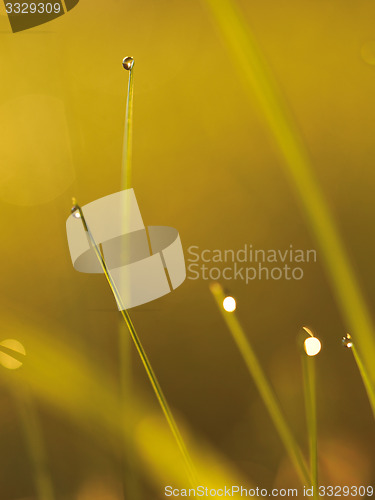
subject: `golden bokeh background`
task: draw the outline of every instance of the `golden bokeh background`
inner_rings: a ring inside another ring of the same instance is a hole
[[[127,78],[121,64],[124,55],[134,55],[133,185],[146,224],[177,227],[185,252],[191,244],[203,249],[240,249],[246,244],[265,249],[317,249],[318,262],[305,265],[302,281],[255,280],[247,285],[239,279],[224,283],[237,298],[239,317],[278,396],[289,423],[304,452],[308,453],[301,364],[295,338],[301,326],[308,325],[322,341],[323,349],[317,360],[319,456],[322,485],[369,485],[375,482],[374,422],[365,389],[350,351],[340,345],[348,327],[337,305],[317,243],[254,94],[252,98],[205,0],[191,2],[96,0],[82,0],[70,13],[39,27],[13,34],[6,16],[1,14],[0,144],[1,262],[1,340],[15,338],[26,347],[25,364],[15,373],[0,366],[0,499],[39,499],[24,430],[27,415],[33,414],[34,432],[43,436],[43,456],[56,499],[92,500],[163,499],[163,487],[168,483],[188,487],[175,447],[136,352],[130,344],[125,377],[129,399],[121,404],[119,334],[124,334],[112,295],[103,276],[79,274],[72,267],[64,227],[74,195],[81,205],[121,189],[121,160]],[[315,173],[345,247],[369,309],[373,313],[375,284],[374,247],[375,142],[372,134],[375,117],[375,5],[369,1],[236,1],[271,71],[306,146]],[[226,477],[264,488],[298,486],[298,482],[272,423],[210,293],[208,280],[188,280],[172,294],[129,311],[194,456],[210,483]],[[126,419],[115,416],[123,409]]]

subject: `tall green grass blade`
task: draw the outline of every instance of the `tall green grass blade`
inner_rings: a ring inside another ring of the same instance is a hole
[[[353,343],[351,349],[359,370],[362,379],[367,393],[368,397],[372,410],[374,418],[375,420],[375,392],[373,384],[371,382],[369,375],[365,366],[358,351]]]
[[[133,116],[133,106],[134,84],[134,65],[129,71],[129,75],[127,95],[125,118],[125,123],[123,144],[122,165],[122,189],[129,189],[132,185],[132,138]]]
[[[309,473],[302,454],[298,445],[286,421],[273,390],[240,323],[235,314],[226,312],[222,306],[225,295],[221,285],[217,283],[213,283],[210,288],[225,321],[239,350],[254,381],[279,435],[294,466],[300,478],[303,485],[309,485],[311,481]]]
[[[304,352],[302,352],[302,365],[303,369],[304,391],[306,415],[309,442],[310,462],[311,485],[313,488],[313,495],[315,499],[319,499],[318,484],[318,465],[317,442],[317,421],[316,398],[316,386],[315,363],[315,359],[313,356],[309,356]]]
[[[371,317],[367,309],[365,302],[327,204],[316,179],[308,155],[298,132],[281,96],[280,92],[264,61],[248,26],[235,4],[232,0],[205,0],[212,14],[239,71],[244,80],[246,88],[252,98],[255,97],[284,160],[283,164],[304,208],[309,225],[316,239],[323,257],[325,268],[344,318],[352,332],[367,371],[369,384],[374,388],[375,382],[375,345],[374,330]]]
[[[183,439],[173,415],[149,360],[127,310],[125,309],[120,295],[98,246],[95,241],[93,236],[88,226],[81,208],[76,204],[76,208],[79,212],[84,229],[87,234],[92,247],[101,266],[121,313],[145,369],[159,403],[180,451],[183,457],[185,463],[187,475],[192,486],[198,486],[197,474]]]
[[[41,426],[32,396],[26,382],[22,384],[18,381],[13,384],[13,394],[17,407],[21,425],[31,464],[33,477],[38,500],[55,500],[53,485],[51,477],[48,469],[46,453]]]

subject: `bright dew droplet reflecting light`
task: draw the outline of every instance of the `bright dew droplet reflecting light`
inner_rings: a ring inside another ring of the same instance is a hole
[[[75,204],[74,204],[73,208],[72,206],[71,212],[73,216],[74,217],[78,219],[79,218],[81,218],[81,214],[79,208],[79,206]]]
[[[223,301],[223,307],[225,311],[229,312],[233,312],[236,308],[236,301],[233,297],[229,296],[227,296]]]
[[[131,70],[133,68],[134,64],[134,58],[130,56],[128,56],[124,58],[122,63],[125,70]]]
[[[350,349],[353,345],[353,343],[350,334],[348,334],[342,338],[342,345]]]
[[[314,356],[318,354],[321,350],[321,343],[319,339],[315,337],[308,337],[304,342],[304,347],[305,351],[308,356]]]

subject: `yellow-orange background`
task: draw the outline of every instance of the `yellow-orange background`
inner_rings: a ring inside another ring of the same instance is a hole
[[[103,277],[78,274],[71,266],[64,224],[75,195],[81,205],[120,189],[122,142],[127,76],[120,63],[125,55],[135,56],[133,184],[145,223],[178,227],[185,251],[191,244],[204,248],[240,248],[246,243],[258,248],[317,248],[299,204],[283,170],[280,157],[255,100],[249,100],[205,2],[81,0],[77,7],[57,20],[28,31],[12,35],[6,16],[0,16],[0,100],[1,304],[1,340],[14,336],[26,344],[24,328],[15,329],[14,323],[49,333],[52,342],[66,344],[118,380],[118,318],[114,301]],[[332,212],[371,310],[374,298],[374,187],[375,51],[374,4],[369,1],[264,1],[238,2],[278,82],[308,148],[315,172]],[[267,487],[293,484],[279,439],[208,290],[208,282],[188,280],[172,294],[130,312],[170,402],[197,440],[207,442],[254,484]],[[303,281],[255,281],[247,286],[239,280],[227,284],[238,300],[238,314],[281,401],[282,406],[303,449],[307,449],[300,362],[295,340],[299,327],[307,323],[323,341],[323,350],[317,361],[320,452],[323,477],[334,484],[374,483],[374,425],[365,391],[350,352],[343,349],[339,343],[346,330],[317,254],[319,263],[306,266]],[[118,442],[98,442],[79,425],[45,399],[38,402],[57,498],[84,498],[84,482],[96,479],[104,493],[88,493],[90,499],[122,498],[111,485],[121,479]],[[6,374],[0,390],[0,499],[33,498],[31,467],[26,457]],[[134,387],[147,397],[153,412],[159,411],[142,367],[133,351]],[[142,499],[163,497],[151,479],[145,465],[141,474]]]

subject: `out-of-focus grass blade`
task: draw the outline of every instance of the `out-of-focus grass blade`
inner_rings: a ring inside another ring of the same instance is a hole
[[[363,382],[366,390],[367,394],[372,410],[375,419],[375,390],[374,385],[372,385],[366,368],[356,347],[354,343],[351,348],[352,352],[360,373]]]
[[[160,489],[171,484],[178,488],[187,488],[186,479],[181,458],[177,452],[174,442],[163,419],[157,413],[149,409],[143,413],[146,417],[142,419],[137,429],[135,437],[142,462],[151,475],[153,475],[155,484],[159,484]],[[183,429],[195,463],[200,473],[200,485],[211,489],[219,489],[233,485],[241,485],[245,488],[250,489],[254,487],[253,483],[243,476],[219,453],[213,450],[209,444],[201,440],[198,447],[197,442],[189,433],[187,429]],[[241,496],[234,493],[233,497]],[[173,463],[175,468],[172,473]],[[160,450],[165,451],[161,455]]]
[[[245,81],[246,87],[251,96],[255,96],[284,160],[285,168],[305,210],[310,228],[314,234],[321,251],[327,274],[330,280],[345,321],[352,330],[354,340],[360,351],[373,386],[375,385],[375,341],[372,321],[329,209],[314,174],[307,152],[284,103],[278,88],[262,58],[248,25],[232,0],[205,0],[211,11],[229,49],[235,63]]]
[[[303,370],[304,390],[305,404],[307,424],[310,456],[310,467],[314,499],[319,499],[318,482],[318,465],[317,442],[317,420],[316,397],[316,386],[315,363],[315,358],[307,356],[306,352],[302,352],[302,364]]]
[[[28,384],[35,398],[54,409],[64,419],[71,422],[90,435],[101,446],[112,446],[114,441],[120,444],[123,438],[126,444],[130,441],[136,457],[135,464],[141,467],[141,473],[148,477],[157,489],[166,477],[171,484],[189,487],[183,460],[167,424],[162,415],[156,417],[158,407],[153,398],[147,399],[137,392],[128,403],[125,416],[123,405],[119,400],[117,379],[102,367],[83,350],[83,344],[79,343],[68,345],[58,340],[68,334],[55,325],[50,324],[48,328],[27,323],[16,317],[2,313],[3,327],[12,338],[19,338],[25,346],[27,354],[22,367],[18,370],[0,370],[0,384],[11,384],[13,380],[19,384]],[[228,463],[212,450],[208,454],[205,446],[201,445],[200,437],[189,432],[185,425],[194,459],[199,466],[203,466],[201,481],[206,485],[213,485],[217,479],[219,485],[246,484]],[[163,433],[164,439],[156,439],[159,431]],[[131,427],[127,425],[129,415],[132,422]],[[137,428],[146,417],[147,423]],[[150,414],[154,415],[153,419],[147,420]],[[153,439],[148,439],[151,432]],[[163,470],[159,469],[162,462]]]
[[[52,478],[49,471],[49,467],[41,425],[34,403],[32,396],[29,391],[26,383],[21,384],[14,380],[12,384],[12,394],[16,404],[25,442],[32,468],[33,478],[35,484],[38,500],[54,500],[55,497]]]

